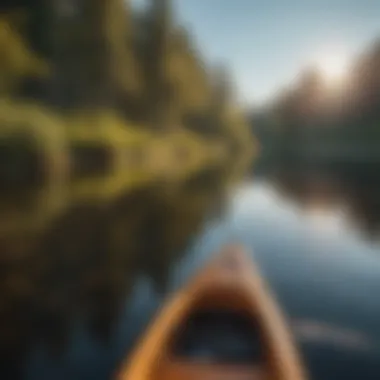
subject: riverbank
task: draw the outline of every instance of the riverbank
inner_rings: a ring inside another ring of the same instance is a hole
[[[205,168],[222,166],[231,161],[240,162],[250,160],[252,156],[252,146],[245,141],[245,146],[239,145],[237,155],[236,146],[232,147],[231,140],[220,138],[208,139],[184,129],[161,133],[149,131],[140,126],[130,125],[110,111],[102,111],[87,113],[80,111],[62,116],[39,105],[22,103],[3,99],[0,103],[0,153],[1,157],[0,176],[2,192],[0,231],[9,233],[32,228],[39,228],[46,223],[69,204],[88,202],[107,202],[136,189],[157,181],[169,184],[180,183]],[[24,213],[26,208],[34,210],[34,212]]]

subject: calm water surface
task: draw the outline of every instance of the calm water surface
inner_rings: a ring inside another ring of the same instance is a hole
[[[83,203],[67,209],[39,232],[5,235],[0,239],[4,252],[0,290],[2,295],[0,346],[2,351],[1,378],[37,380],[52,379],[108,379],[144,330],[145,326],[168,295],[177,289],[223,245],[233,242],[242,242],[260,266],[281,304],[288,315],[312,377],[316,379],[380,379],[380,246],[377,234],[376,202],[369,197],[380,193],[362,180],[363,201],[367,208],[357,207],[360,183],[350,195],[346,187],[340,187],[336,176],[307,182],[278,180],[272,176],[254,176],[227,188],[219,173],[205,172],[175,188],[161,186],[135,191],[107,204]]]

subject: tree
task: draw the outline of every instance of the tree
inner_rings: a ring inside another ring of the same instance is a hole
[[[110,80],[115,92],[115,101],[117,106],[125,115],[128,119],[138,119],[141,115],[142,87],[142,75],[135,49],[134,36],[135,31],[134,29],[135,25],[132,12],[129,3],[123,0],[112,0],[105,3],[106,8],[105,19],[107,44],[109,48],[110,59],[109,63],[110,67]]]
[[[377,40],[355,63],[352,75],[352,83],[349,100],[350,104],[349,111],[350,117],[354,117],[359,122],[363,122],[372,124],[374,120],[379,120],[380,116],[380,78],[379,74],[380,60],[380,40]]]
[[[39,77],[44,76],[47,72],[47,66],[39,56],[29,49],[28,45],[15,24],[13,17],[3,17],[0,18],[0,93],[3,95],[14,95],[18,90],[20,84],[26,77],[35,76]]]
[[[145,90],[146,99],[145,104],[149,118],[149,124],[155,129],[167,129],[169,123],[171,124],[170,118],[172,111],[170,108],[173,97],[172,87],[168,79],[168,65],[167,65],[169,50],[169,42],[171,34],[171,5],[169,0],[152,0],[152,4],[147,16],[146,23],[149,38],[146,41],[144,59],[145,77],[146,83]]]

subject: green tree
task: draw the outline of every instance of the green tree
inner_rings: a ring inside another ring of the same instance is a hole
[[[139,119],[141,114],[142,88],[142,75],[135,49],[134,35],[135,33],[133,15],[128,1],[120,0],[105,1],[106,9],[105,17],[106,33],[106,39],[109,47],[110,61],[110,80],[115,92],[115,101],[118,108],[122,111],[128,119]]]
[[[42,77],[48,73],[48,66],[34,52],[30,50],[27,43],[21,34],[14,21],[14,17],[8,15],[0,17],[0,94],[8,96],[17,93],[20,83],[26,78],[31,76]]]
[[[145,69],[145,105],[148,117],[148,121],[152,128],[160,130],[169,128],[172,123],[170,119],[173,111],[171,105],[173,97],[173,90],[169,81],[168,74],[168,64],[169,44],[172,27],[172,12],[171,5],[169,0],[152,0],[152,4],[146,16],[145,22],[148,37],[144,41],[143,65]]]
[[[171,46],[170,61],[170,79],[176,96],[174,100],[177,111],[180,116],[183,125],[199,132],[207,132],[206,124],[209,122],[206,119],[210,98],[210,88],[205,67],[205,63],[194,45],[193,40],[186,29],[182,27],[177,27],[173,35]]]

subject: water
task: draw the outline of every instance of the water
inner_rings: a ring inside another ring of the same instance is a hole
[[[286,172],[259,171],[239,183],[229,181],[225,170],[207,170],[176,186],[159,184],[131,192],[109,202],[82,202],[63,209],[40,226],[21,226],[1,235],[2,248],[7,254],[2,257],[0,290],[3,300],[0,315],[1,378],[36,380],[51,379],[108,379],[130,350],[164,299],[177,289],[223,245],[233,242],[243,243],[259,265],[289,319],[312,377],[316,379],[378,379],[380,375],[380,306],[376,292],[380,289],[380,246],[376,233],[378,225],[377,200],[377,183],[365,180],[362,170],[338,172],[334,169],[333,176],[325,171],[308,176]],[[33,216],[31,209],[24,216]],[[361,175],[359,182],[353,173]]]

